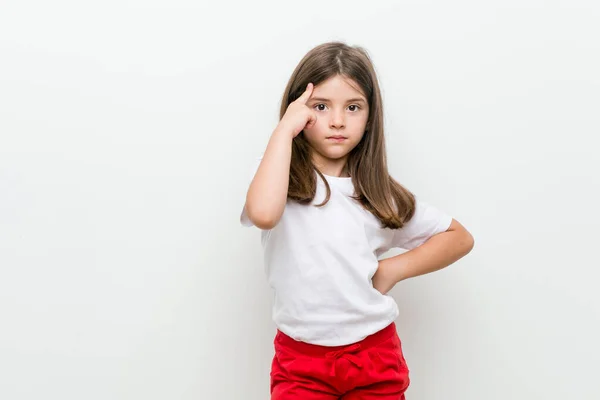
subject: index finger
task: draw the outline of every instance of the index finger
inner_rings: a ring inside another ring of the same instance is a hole
[[[314,86],[311,82],[309,82],[305,91],[297,100],[305,105],[308,100],[309,100],[310,96],[312,93]]]

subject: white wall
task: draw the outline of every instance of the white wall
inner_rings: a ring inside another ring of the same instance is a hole
[[[244,2],[239,4],[177,0],[66,2],[3,1],[0,6],[0,399],[43,399],[189,399],[266,400],[274,330],[270,317],[271,295],[263,274],[258,230],[240,227],[238,219],[245,194],[249,167],[264,148],[277,119],[280,98],[288,78],[299,59],[316,44],[335,39],[365,46],[373,56],[384,92],[389,159],[392,174],[413,191],[460,220],[477,238],[473,253],[445,270],[400,283],[393,292],[402,312],[397,322],[412,377],[408,400],[599,399],[600,323],[598,233],[600,192],[598,138],[600,131],[600,6],[594,1],[384,1],[368,4],[363,1]]]

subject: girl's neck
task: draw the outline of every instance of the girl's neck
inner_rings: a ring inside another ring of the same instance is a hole
[[[345,159],[343,160],[333,160],[329,162],[325,162],[317,160],[314,160],[315,165],[320,172],[325,175],[335,177],[348,177],[350,176],[347,169],[347,164]]]

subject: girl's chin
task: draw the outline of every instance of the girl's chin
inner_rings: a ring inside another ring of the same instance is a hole
[[[348,144],[338,144],[318,145],[310,144],[311,149],[321,156],[330,159],[338,159],[347,156],[353,148],[353,147]]]

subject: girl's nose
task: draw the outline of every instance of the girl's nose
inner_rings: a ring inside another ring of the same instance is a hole
[[[331,127],[333,127],[340,128],[345,126],[344,116],[343,112],[333,112],[332,115],[330,123]]]

